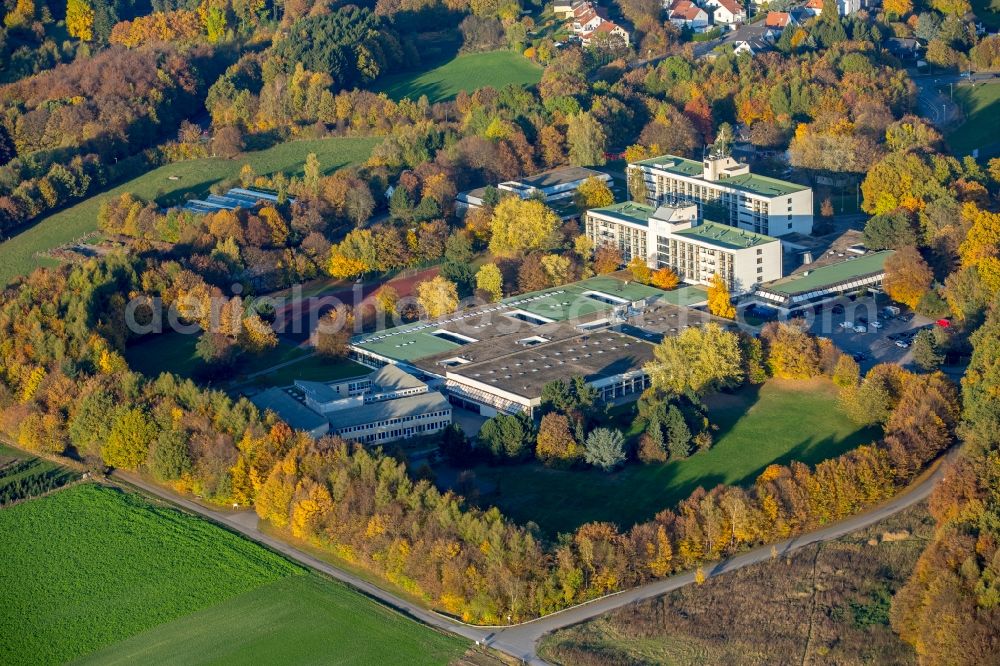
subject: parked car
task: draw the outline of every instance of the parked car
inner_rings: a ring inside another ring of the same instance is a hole
[[[896,306],[886,306],[883,310],[884,314],[888,317],[899,316],[901,312],[900,308]]]
[[[856,333],[866,333],[867,331],[867,327],[862,324],[858,324],[853,327],[853,331]]]
[[[876,329],[880,329],[884,326],[881,322],[877,321],[874,321],[870,323],[870,327]]]
[[[904,348],[904,349],[909,347],[911,343],[907,340],[903,339],[898,339],[900,340],[896,340],[895,344],[897,347]]]
[[[913,313],[905,313],[900,315],[899,314],[898,320],[905,322],[911,322],[914,316]]]
[[[869,358],[868,354],[861,352],[857,352],[852,356],[855,361],[859,363]]]
[[[849,321],[842,321],[844,322],[840,322],[839,326],[844,329],[846,330],[850,330],[853,326],[853,322]]]

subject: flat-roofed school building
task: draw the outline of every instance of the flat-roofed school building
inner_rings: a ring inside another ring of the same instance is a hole
[[[811,234],[813,221],[813,193],[810,187],[751,173],[748,166],[726,155],[710,155],[700,162],[672,155],[662,155],[628,165],[629,177],[637,170],[646,184],[647,204],[655,207],[667,203],[683,200],[695,202],[702,208],[703,217],[747,231],[777,237],[790,233]]]
[[[374,367],[392,363],[422,376],[445,393],[453,404],[489,417],[501,413],[533,412],[541,401],[542,388],[550,381],[581,376],[606,402],[637,397],[650,383],[643,366],[652,358],[654,345],[665,335],[673,335],[688,326],[699,326],[712,319],[708,314],[672,303],[670,293],[625,279],[624,274],[598,276],[580,282],[509,298],[432,320],[416,322],[353,338],[351,345],[351,358]]]
[[[611,246],[618,249],[626,263],[639,256],[650,268],[671,268],[683,281],[693,284],[708,284],[714,274],[720,274],[733,294],[748,293],[759,283],[774,280],[782,276],[782,246],[778,239],[710,221],[698,219],[698,207],[690,202],[674,206],[662,205],[657,208],[640,203],[626,202],[586,211],[585,220],[585,233],[596,246]]]

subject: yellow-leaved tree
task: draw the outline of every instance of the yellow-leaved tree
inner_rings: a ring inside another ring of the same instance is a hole
[[[416,289],[419,302],[429,318],[435,318],[451,313],[457,309],[459,302],[456,284],[439,275],[431,279],[418,283]]]
[[[907,246],[900,249],[885,261],[885,276],[883,280],[883,287],[887,295],[895,301],[905,304],[914,309],[930,288],[933,280],[933,274],[930,268],[917,249],[911,246]]]
[[[611,190],[605,181],[596,177],[589,177],[581,183],[574,195],[574,202],[580,210],[609,206],[614,203],[614,196]]]
[[[503,296],[502,290],[503,284],[503,277],[498,267],[495,263],[490,262],[481,266],[476,275],[476,285],[477,289],[489,295],[492,301],[499,301]]]
[[[680,281],[678,276],[669,267],[664,267],[655,271],[651,277],[651,284],[659,289],[668,290],[677,287]]]
[[[722,277],[718,274],[714,274],[711,279],[708,289],[708,306],[710,313],[716,316],[731,319],[735,318],[735,308],[732,303],[728,287]]]
[[[561,222],[560,218],[545,204],[534,199],[522,200],[516,197],[506,197],[496,206],[491,222],[491,237],[489,247],[492,254],[503,257],[516,256],[531,250],[552,248],[557,244],[555,236]]]
[[[69,34],[83,41],[91,41],[93,38],[94,10],[89,0],[67,0],[66,15],[66,27]]]

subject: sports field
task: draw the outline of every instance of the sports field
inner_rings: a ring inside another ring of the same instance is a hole
[[[464,651],[464,642],[438,633],[379,606],[353,591],[309,573],[280,556],[200,518],[150,502],[141,496],[87,483],[0,511],[0,556],[4,573],[4,603],[0,605],[0,664],[59,664],[105,650],[95,663],[205,663],[296,662],[370,664],[408,662],[440,665]]]
[[[376,91],[385,93],[393,99],[411,98],[415,100],[425,94],[431,103],[453,98],[461,91],[473,91],[486,85],[499,89],[511,84],[532,86],[541,80],[542,68],[520,55],[509,51],[494,51],[494,52],[460,55],[427,71],[415,73],[411,72],[384,77],[377,82]]]
[[[990,83],[979,83],[974,87],[963,85],[955,87],[955,96],[965,115],[965,122],[947,133],[947,142],[956,155],[970,155],[974,149],[979,149],[980,159],[1000,155],[1000,137],[997,132],[997,119],[1000,115],[1000,82],[995,81]]]
[[[316,153],[323,170],[328,173],[345,166],[365,161],[380,138],[337,138],[291,141],[262,151],[247,153],[232,160],[212,158],[172,163],[150,171],[120,185],[43,219],[16,235],[0,244],[0,286],[42,265],[56,265],[56,261],[36,257],[35,254],[67,243],[97,228],[97,214],[103,201],[127,192],[145,199],[154,199],[162,206],[176,205],[190,195],[204,196],[213,183],[236,176],[243,164],[249,163],[259,175],[283,171],[289,173],[300,173],[308,153]]]
[[[590,469],[556,470],[534,463],[518,467],[477,467],[475,473],[486,492],[480,503],[497,506],[506,515],[519,522],[535,521],[548,535],[569,531],[588,521],[611,521],[626,529],[637,522],[653,518],[658,511],[674,506],[701,485],[709,489],[719,484],[750,484],[768,464],[798,460],[811,465],[876,439],[877,431],[857,428],[838,407],[835,386],[826,380],[804,381],[772,381],[760,387],[749,387],[734,395],[719,395],[709,399],[710,420],[719,427],[713,448],[680,461],[649,465],[632,463],[612,475]]]

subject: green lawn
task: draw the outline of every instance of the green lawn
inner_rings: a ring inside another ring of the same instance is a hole
[[[131,369],[154,378],[164,372],[170,372],[184,378],[195,378],[203,367],[203,363],[196,353],[196,345],[201,335],[176,332],[168,332],[161,334],[147,336],[129,345],[125,355]],[[310,352],[299,347],[279,341],[278,346],[261,354],[253,355],[244,354],[239,360],[235,368],[234,377],[245,375],[264,370],[272,366],[305,357]]]
[[[1000,111],[1000,81],[983,84],[977,84],[975,88],[965,85],[955,86],[955,97],[966,117],[965,122],[947,133],[947,141],[953,152],[958,155],[968,155],[975,149],[980,149],[980,159],[1000,155],[1000,140],[998,136],[996,124]]]
[[[370,374],[372,369],[350,360],[344,359],[333,360],[316,356],[312,356],[251,380],[255,386],[266,387],[281,387],[293,384],[295,380],[314,381],[326,382]]]
[[[384,77],[377,82],[376,89],[397,100],[404,98],[417,99],[425,94],[432,103],[453,98],[461,91],[472,91],[487,85],[499,89],[509,84],[522,85],[535,85],[541,80],[542,68],[518,54],[508,51],[494,51],[494,52],[460,55],[427,71],[415,73],[411,72]]]
[[[213,158],[173,163],[152,170],[120,185],[43,219],[0,245],[0,286],[42,265],[55,265],[56,261],[35,257],[36,253],[45,251],[66,243],[96,229],[97,214],[103,200],[129,192],[145,199],[154,199],[163,206],[175,205],[192,196],[204,196],[213,183],[237,175],[243,164],[248,163],[261,175],[280,171],[295,173],[300,171],[308,154],[316,153],[323,170],[328,173],[348,165],[365,161],[380,138],[338,138],[286,142],[262,151],[247,153],[233,160]]]
[[[298,361],[252,380],[254,386],[289,386],[297,379],[316,381],[330,381],[343,378],[368,374],[371,370],[350,360],[330,360],[315,356],[308,357],[309,350],[280,341],[277,347],[262,354],[253,356],[247,355],[240,359],[236,366],[232,381],[239,382],[246,376],[289,361]],[[196,379],[204,363],[196,356],[195,346],[200,336],[171,332],[148,336],[130,345],[126,350],[125,357],[131,369],[154,378],[165,372],[170,372],[183,378]]]
[[[710,420],[719,426],[714,446],[683,461],[652,465],[633,463],[612,474],[587,469],[555,470],[534,463],[517,467],[479,467],[474,471],[487,490],[495,483],[498,489],[483,496],[481,504],[494,504],[517,522],[535,521],[548,535],[569,531],[588,521],[611,521],[624,528],[653,517],[658,511],[675,505],[700,486],[711,488],[719,484],[749,484],[768,464],[798,460],[812,464],[872,441],[879,434],[872,430],[859,430],[838,408],[835,388],[830,382],[771,382],[761,387],[746,388],[736,395],[719,395],[710,400]]]
[[[334,582],[310,573],[269,550],[193,515],[151,503],[141,496],[87,483],[0,511],[0,559],[3,563],[3,602],[0,606],[0,664],[59,664],[89,655],[98,663],[343,663],[358,664],[403,663],[444,664],[464,650],[463,642],[428,629]]]
[[[423,627],[343,586],[312,575],[289,577],[261,587],[217,605],[159,626],[104,649],[78,662],[84,664],[143,664],[147,666],[175,664],[179,666],[203,663],[240,665],[254,663],[308,664],[445,664],[461,655],[465,648],[463,641]]]
[[[4,571],[4,600],[0,607],[0,664],[43,664],[65,662],[127,637],[303,570],[277,555],[194,516],[149,504],[139,496],[87,483],[0,511],[0,557]]]

